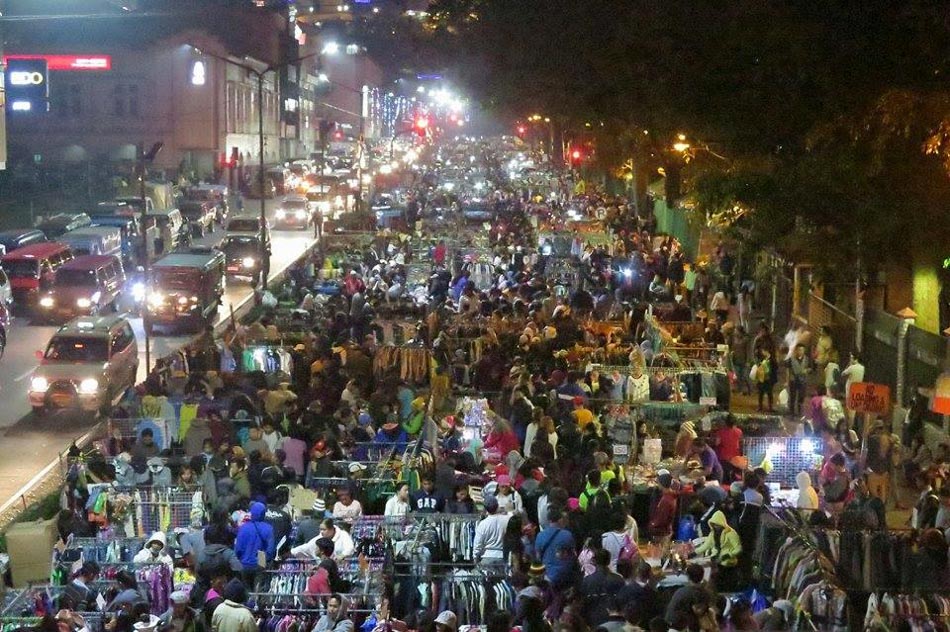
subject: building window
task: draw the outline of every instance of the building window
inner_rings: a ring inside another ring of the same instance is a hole
[[[115,86],[113,93],[113,115],[119,117],[124,117],[126,114],[126,89],[123,83]]]
[[[139,86],[135,85],[128,85],[128,109],[130,117],[139,117],[140,113],[139,104]]]
[[[80,116],[82,113],[81,90],[80,86],[77,84],[72,84],[69,89],[69,110],[72,116]]]

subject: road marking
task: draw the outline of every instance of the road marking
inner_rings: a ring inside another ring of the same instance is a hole
[[[37,367],[34,367],[29,370],[20,376],[14,379],[15,382],[19,382],[25,379],[31,375],[33,374]]]

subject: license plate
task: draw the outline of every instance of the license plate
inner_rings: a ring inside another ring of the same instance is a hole
[[[240,271],[240,267],[236,265],[231,265],[227,266],[227,271],[230,272],[238,272]]]
[[[61,393],[55,393],[51,395],[51,401],[55,406],[60,407],[68,407],[72,404],[73,400],[73,396],[69,394]]]

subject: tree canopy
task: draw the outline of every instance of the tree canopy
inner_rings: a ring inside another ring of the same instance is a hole
[[[669,150],[677,133],[685,134],[696,150],[684,171],[689,193],[703,213],[741,207],[749,210],[737,224],[753,245],[771,245],[834,271],[863,251],[870,262],[906,255],[909,246],[921,251],[950,243],[949,172],[950,164],[950,92],[945,81],[950,68],[950,13],[941,1],[829,0],[589,0],[582,2],[549,0],[436,0],[432,7],[431,29],[444,37],[442,49],[463,82],[500,115],[515,118],[537,111],[592,134],[608,169],[632,158],[654,174],[656,164],[682,158]]]

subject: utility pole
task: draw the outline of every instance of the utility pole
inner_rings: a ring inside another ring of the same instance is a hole
[[[163,143],[155,143],[147,153],[145,147],[144,142],[138,146],[138,165],[140,180],[140,194],[142,201],[142,207],[140,217],[140,226],[142,246],[142,255],[141,260],[143,272],[143,299],[142,316],[145,341],[145,372],[147,376],[150,372],[151,366],[150,350],[151,328],[149,309],[149,288],[150,282],[147,219],[147,212],[146,163],[154,160],[163,147]]]

